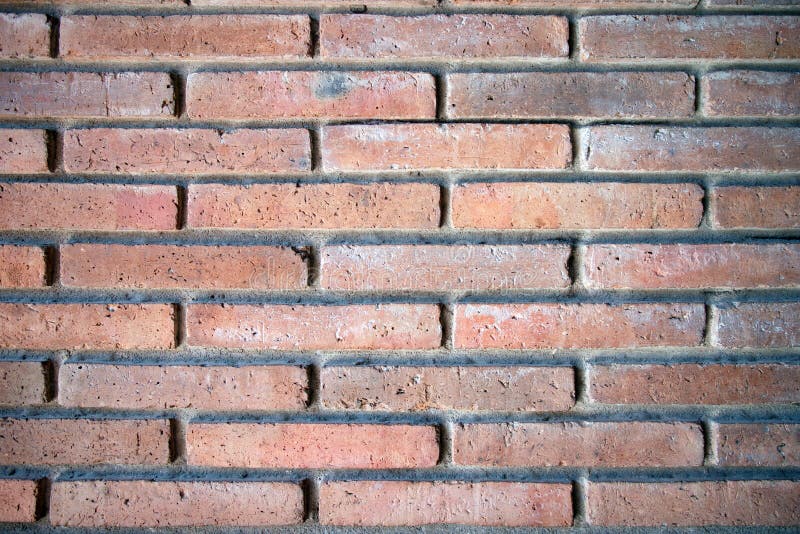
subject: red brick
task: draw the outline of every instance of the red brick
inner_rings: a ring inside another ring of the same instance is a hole
[[[17,174],[44,173],[48,172],[45,134],[44,130],[0,129],[0,172],[7,174]]]
[[[191,227],[216,227],[264,229],[275,228],[318,228],[331,229],[354,228],[438,228],[440,219],[439,187],[432,184],[391,184],[383,183],[369,184],[321,183],[317,184],[256,184],[248,186],[233,186],[213,184],[194,184],[189,187],[189,199],[188,220]]]
[[[508,466],[601,466],[625,467],[646,466],[702,466],[704,455],[703,433],[699,426],[692,424],[639,422],[627,423],[515,423],[457,425],[454,440],[454,463],[465,465],[501,467]]]
[[[708,5],[715,6],[738,7],[745,9],[747,9],[753,6],[778,7],[782,6],[791,7],[795,7],[797,4],[797,0],[707,0]]]
[[[710,481],[705,482],[655,483],[589,483],[587,490],[587,510],[588,522],[592,525],[625,526],[640,526],[769,525],[773,526],[796,525],[800,520],[800,483],[788,481]]]
[[[592,61],[612,59],[633,59],[647,61],[664,58],[729,59],[783,59],[800,57],[800,18],[794,17],[758,16],[665,16],[614,15],[610,16],[584,17],[580,20],[578,33],[581,46],[581,59]]]
[[[794,287],[800,284],[800,245],[790,244],[707,244],[647,245],[625,244],[621,245],[591,245],[587,247],[585,258],[585,271],[588,279],[587,286],[594,288],[622,288],[645,289],[668,288],[718,288]]]
[[[175,342],[174,329],[173,306],[160,304],[29,304],[1,303],[0,308],[0,348],[40,349],[123,349],[172,348]]]
[[[449,482],[358,481],[354,482],[326,482],[320,488],[320,523],[325,525],[386,526],[421,525],[446,523],[453,524],[491,526],[567,526],[572,524],[571,486],[567,484],[497,482]]]
[[[32,522],[36,521],[36,503],[38,490],[36,481],[28,480],[0,480],[0,522]]]
[[[400,17],[373,15],[341,15],[331,14],[322,16],[320,22],[320,51],[322,57],[335,58],[433,58],[564,57],[568,55],[568,23],[566,18],[550,16],[468,15],[434,15],[415,17]]]
[[[170,116],[175,112],[174,91],[169,73],[130,73],[52,72],[38,73],[16,72],[1,72],[0,77],[0,116],[51,117],[147,117]]]
[[[187,112],[190,117],[203,119],[216,118],[232,119],[315,118],[370,118],[395,119],[436,118],[435,86],[433,77],[426,73],[374,72],[327,72],[271,71],[266,72],[202,72],[188,75]]]
[[[719,344],[724,347],[756,347],[760,348],[775,347],[792,347],[800,345],[800,303],[774,303],[770,304],[752,303],[742,303],[719,309],[718,320],[719,325],[718,338]]]
[[[0,57],[14,58],[35,57],[48,57],[50,53],[50,28],[45,15],[41,14],[22,14],[0,13]]]
[[[436,429],[431,426],[343,424],[191,424],[187,433],[188,464],[225,467],[292,468],[363,468],[376,469],[430,467],[435,465],[439,456]]]
[[[787,116],[800,114],[800,75],[786,72],[750,71],[726,71],[710,73],[701,79],[702,89],[705,95],[703,113],[710,116]]]
[[[699,0],[450,0],[452,4],[468,7],[503,7],[507,6],[532,7],[585,8],[589,9],[634,8],[694,7]]]
[[[310,169],[310,149],[308,131],[297,129],[264,130],[242,129],[227,132],[203,129],[100,129],[68,130],[64,136],[64,169],[71,172],[127,173],[266,173],[303,171]]]
[[[268,6],[272,7],[276,6],[307,7],[323,7],[327,5],[340,6],[353,6],[352,0],[192,0],[192,6],[250,6],[263,7]],[[431,7],[437,5],[438,0],[369,0],[368,7],[418,7],[422,6]]]
[[[126,420],[86,420],[52,419],[27,420],[22,419],[2,419],[0,423],[0,464],[64,465],[69,464],[133,464],[156,465],[169,463],[169,443],[170,435],[169,422],[165,420],[130,421]]]
[[[228,289],[301,289],[307,287],[308,274],[304,260],[290,248],[258,246],[247,247],[227,246],[192,246],[146,245],[137,246],[79,244],[62,246],[61,251],[61,282],[67,286],[90,287],[163,288]]]
[[[716,365],[677,364],[668,366],[662,365],[614,365],[593,367],[591,374],[590,396],[597,402],[616,404],[689,404],[711,405],[783,403],[800,403],[800,391],[797,387],[800,376],[800,367],[775,364],[743,365]]]
[[[386,124],[382,125],[350,125],[324,127],[322,147],[323,164],[327,170],[397,170],[420,169],[489,169],[496,168],[519,169],[558,169],[567,167],[572,159],[569,129],[566,125],[542,124]]]
[[[44,370],[41,362],[0,362],[0,405],[17,405],[40,404],[45,402],[45,395],[46,391]]]
[[[773,228],[795,228],[800,227],[800,187],[751,187],[731,186],[717,188],[713,194],[713,204],[712,216],[713,224],[720,227],[737,228],[750,227]]]
[[[211,367],[108,365],[81,363],[62,365],[59,375],[59,403],[65,406],[128,409],[160,409],[189,408],[203,410],[301,410],[306,406],[307,373],[303,368],[282,366]]]
[[[66,16],[61,19],[60,30],[60,54],[68,58],[180,58],[247,58],[279,56],[307,56],[310,49],[310,23],[308,17],[299,15],[210,15],[200,16],[139,17],[135,16]]]
[[[495,118],[648,117],[686,117],[694,114],[694,77],[684,73],[672,72],[651,73],[621,72],[593,73],[589,72],[537,72],[533,73],[509,73],[495,74],[487,73],[453,74],[449,76],[447,114],[456,118]]]
[[[562,367],[360,367],[324,367],[321,376],[321,398],[324,405],[331,409],[394,411],[442,410],[549,411],[565,411],[573,406],[575,398],[572,368]]]
[[[262,482],[138,481],[67,481],[53,483],[49,518],[52,525],[76,527],[141,527],[192,526],[255,526],[299,524],[303,519],[303,498],[300,486],[292,483]]]
[[[7,245],[0,245],[0,287],[40,287],[45,285],[45,273],[44,252],[42,248]]]
[[[494,348],[517,349],[584,348],[615,348],[661,346],[696,346],[702,341],[704,326],[704,311],[702,306],[690,304],[624,304],[620,305],[594,304],[466,304],[455,307],[455,346],[462,348],[479,349]]]
[[[378,246],[339,246],[323,247],[321,253],[321,284],[323,288],[341,290],[491,290],[526,288],[563,288],[569,286],[570,280],[567,271],[567,262],[571,249],[564,245],[454,245],[382,245]]]
[[[146,186],[102,184],[16,183],[1,183],[0,188],[0,230],[38,229],[113,230],[171,230],[176,228],[177,218],[177,192],[175,187],[154,185]]]
[[[307,350],[330,349],[425,349],[440,347],[441,327],[439,321],[439,308],[435,305],[414,305],[392,304],[331,306],[251,305],[228,305],[198,304],[189,306],[188,317],[188,341],[190,345],[227,348],[234,347],[261,349],[296,349]]]
[[[453,189],[452,198],[453,223],[456,227],[514,229],[609,228],[642,229],[661,228],[694,228],[699,225],[703,214],[703,189],[694,184],[583,183],[473,183],[458,185]]]
[[[718,439],[717,453],[720,465],[749,466],[781,466],[800,465],[800,425],[792,424],[723,424],[718,427]]]
[[[585,135],[585,152],[588,169],[595,170],[646,171],[787,171],[800,169],[800,128],[742,127],[719,127],[697,128],[646,126],[621,126],[609,125],[589,127]]]

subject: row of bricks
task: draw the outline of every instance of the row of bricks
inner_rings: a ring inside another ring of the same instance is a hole
[[[0,72],[0,117],[146,118],[175,116],[178,106],[190,119],[213,120],[278,119],[437,119],[437,92],[435,78],[429,73],[367,72],[250,71],[246,72],[201,72],[189,74],[185,83],[185,101],[176,106],[175,81],[170,73]],[[443,77],[447,89],[441,106],[447,119],[526,118],[675,118],[695,116],[696,77],[680,72],[534,72],[512,73],[449,74]],[[800,116],[800,74],[787,72],[736,70],[713,72],[700,76],[701,115],[709,117],[767,116]]]
[[[69,16],[60,18],[57,36],[59,57],[69,59],[194,59],[294,57],[301,58],[314,56],[311,18],[303,15],[225,15],[150,17],[128,16]],[[376,15],[323,14],[319,18],[318,58],[344,60],[428,58],[458,59],[465,58],[566,58],[570,56],[569,23],[567,17],[549,16],[480,15],[432,15],[416,17],[400,17]],[[800,18],[789,16],[641,16],[618,15],[581,17],[577,23],[576,57],[587,62],[627,60],[650,62],[659,59],[794,59],[800,57]],[[43,14],[1,14],[0,19],[0,54],[5,57],[51,57],[50,23]]]

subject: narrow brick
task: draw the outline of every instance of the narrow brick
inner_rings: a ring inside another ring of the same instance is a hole
[[[714,6],[737,7],[745,10],[754,7],[762,6],[765,7],[793,7],[797,6],[797,0],[707,0],[709,6]]]
[[[592,304],[466,304],[455,307],[455,345],[460,348],[477,349],[498,348],[513,349],[588,348],[612,348],[666,346],[696,346],[701,342],[704,328],[704,312],[702,306],[690,304],[624,304],[620,305]]]
[[[75,464],[97,465],[102,464],[121,464],[162,465],[169,462],[169,423],[165,420],[144,420],[140,421],[118,420],[24,419],[2,419],[0,423],[0,464],[58,465]]]
[[[0,308],[0,348],[36,349],[143,349],[172,348],[175,342],[174,329],[173,306],[160,304],[29,304],[1,303]]]
[[[260,229],[297,228],[341,229],[352,228],[393,228],[426,229],[439,227],[440,218],[439,187],[432,184],[397,184],[379,183],[373,184],[323,183],[319,184],[256,184],[248,186],[235,186],[212,184],[194,184],[189,187],[188,222],[193,227],[241,228]]]
[[[299,367],[277,366],[252,366],[238,367],[216,366],[203,367],[189,366],[113,365],[81,363],[62,365],[59,375],[59,401],[63,406],[126,409],[163,409],[186,408],[202,410],[301,410],[306,406],[308,381],[306,371]]]
[[[709,116],[790,116],[800,114],[800,75],[786,72],[752,71],[724,71],[711,73],[702,77],[701,83],[705,98],[702,112]]]
[[[320,56],[327,58],[444,58],[565,57],[568,53],[568,24],[566,18],[551,16],[473,15],[435,15],[412,17],[400,17],[376,15],[346,15],[331,14],[320,17]]]
[[[727,228],[744,228],[748,227],[769,228],[795,228],[800,227],[800,187],[754,187],[731,186],[715,188],[713,199],[712,221],[715,226]]]
[[[37,482],[32,480],[0,480],[0,522],[28,523],[36,521]]]
[[[202,119],[245,119],[320,118],[430,119],[436,117],[435,86],[433,77],[426,73],[380,72],[334,72],[269,71],[265,72],[201,72],[188,75],[187,112],[190,117]]]
[[[378,469],[432,467],[436,464],[439,454],[436,430],[430,426],[347,424],[191,424],[187,433],[188,464],[223,467],[293,468],[357,468]]]
[[[452,217],[454,226],[467,228],[528,229],[559,229],[563,228],[586,229],[623,229],[694,228],[699,225],[703,214],[703,189],[694,184],[583,183],[520,183],[470,183],[454,186],[452,196]]]
[[[64,481],[53,484],[50,507],[50,523],[56,526],[81,527],[119,527],[244,526],[291,525],[302,523],[303,518],[303,495],[299,485],[291,483],[264,482],[136,481]]]
[[[0,13],[0,57],[11,58],[42,57],[49,57],[50,51],[50,29],[45,14],[22,14]]]
[[[602,125],[588,128],[585,134],[585,154],[588,168],[594,170],[646,171],[788,171],[800,169],[800,128],[744,127],[718,127],[696,128],[649,126],[630,126]]]
[[[575,395],[572,368],[563,367],[335,367],[323,368],[321,376],[321,398],[324,405],[331,409],[393,411],[452,410],[536,411],[566,411],[574,405]]]
[[[720,465],[745,466],[793,466],[800,465],[800,425],[794,424],[723,424],[718,426],[717,435],[717,454]]]
[[[48,173],[45,133],[44,130],[0,129],[0,173],[15,174]]]
[[[363,526],[405,526],[443,524],[522,527],[527,526],[567,526],[572,525],[571,485],[564,484],[497,482],[419,482],[397,481],[357,481],[353,482],[326,482],[320,488],[320,523],[324,525]]]
[[[323,247],[321,253],[321,284],[323,288],[339,290],[471,290],[475,291],[534,288],[564,288],[569,286],[570,280],[567,270],[567,262],[571,249],[564,245],[526,245],[522,246],[500,245],[466,245],[460,246],[438,245],[383,245],[379,246],[339,246]]]
[[[0,362],[0,405],[21,405],[40,404],[44,403],[46,390],[44,369],[41,362]]]
[[[68,172],[121,173],[268,173],[304,171],[310,169],[310,149],[308,132],[300,129],[274,129],[268,130],[240,129],[227,132],[203,129],[98,129],[68,130],[64,136],[64,167]]]
[[[572,159],[569,129],[566,125],[543,124],[385,124],[381,125],[347,125],[326,127],[323,131],[322,154],[324,167],[328,170],[400,170],[423,169],[558,169],[567,167]]]
[[[428,349],[440,346],[441,330],[438,307],[434,305],[409,305],[397,304],[332,306],[252,305],[236,305],[197,304],[189,306],[187,322],[189,345],[226,348],[291,349],[309,350],[328,349]]]
[[[530,7],[548,7],[598,9],[623,8],[654,8],[677,7],[694,7],[699,0],[450,0],[452,4],[468,7],[505,7],[509,6]]]
[[[104,184],[20,183],[0,183],[0,229],[7,230],[33,229],[116,230],[174,230],[177,223],[177,192],[175,187],[153,185],[144,186]]]
[[[800,345],[800,302],[763,304],[759,303],[749,303],[735,304],[729,307],[720,308],[718,315],[718,340],[721,347],[755,347],[759,348],[780,347],[792,347]]]
[[[631,467],[642,466],[663,467],[702,466],[704,455],[703,432],[697,424],[636,422],[630,423],[513,423],[498,424],[471,424],[456,426],[454,442],[454,462],[461,465],[499,467],[528,466],[591,466]]]
[[[41,287],[45,285],[45,269],[44,252],[42,248],[38,247],[15,246],[11,245],[0,245],[0,287]]]

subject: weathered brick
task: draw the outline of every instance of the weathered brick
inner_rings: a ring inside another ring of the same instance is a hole
[[[569,53],[567,18],[551,16],[469,15],[434,15],[414,17],[399,17],[375,15],[346,15],[331,14],[320,17],[320,52],[322,57],[343,58],[468,58],[529,57],[565,57]]]
[[[713,201],[712,220],[714,225],[721,227],[736,228],[751,227],[774,228],[795,228],[800,227],[800,187],[753,187],[731,186],[717,188],[713,194]]]
[[[439,308],[435,305],[409,305],[397,304],[332,306],[252,305],[236,305],[197,304],[189,306],[187,322],[189,344],[197,346],[257,348],[262,349],[388,349],[437,348],[441,341],[441,327],[439,321]]]
[[[797,4],[797,0],[707,0],[709,6],[739,7],[745,9],[757,6],[772,7],[779,7],[783,6],[788,7],[795,7]]]
[[[462,348],[546,349],[551,348],[614,348],[660,346],[696,346],[702,341],[705,315],[702,306],[690,304],[624,304],[620,305],[594,304],[466,304],[455,307],[455,346]]]
[[[169,463],[169,443],[170,435],[169,422],[165,420],[145,420],[141,421],[119,420],[24,419],[2,419],[0,423],[0,464],[60,465],[65,464],[133,464],[156,465]]]
[[[28,480],[0,480],[0,522],[32,522],[36,521],[36,506],[38,489],[36,481]]]
[[[429,467],[435,466],[439,456],[436,428],[428,426],[348,424],[191,424],[187,433],[187,460],[189,464],[225,467],[298,468],[365,468],[374,469]]]
[[[787,116],[800,114],[800,75],[786,72],[752,71],[724,71],[711,73],[702,77],[701,84],[705,97],[703,113],[709,116]]]
[[[382,125],[352,125],[330,126],[323,129],[322,154],[324,168],[328,170],[399,170],[422,169],[488,169],[495,168],[518,169],[560,169],[568,166],[572,159],[569,129],[566,125],[546,124],[386,124]]]
[[[15,246],[11,245],[0,245],[0,287],[40,287],[45,285],[45,269],[44,252],[42,248],[38,247]]]
[[[0,362],[0,405],[17,405],[40,404],[45,402],[45,395],[46,391],[44,370],[41,362]]]
[[[773,303],[769,304],[755,303],[743,303],[720,308],[718,314],[718,343],[724,347],[791,347],[800,345],[800,303]]]
[[[160,304],[33,304],[1,303],[0,308],[0,348],[38,349],[124,349],[171,348],[175,344],[173,306]]]
[[[22,14],[0,13],[0,57],[13,58],[36,57],[48,57],[50,53],[50,28],[45,15],[41,14]]]
[[[192,5],[201,6],[243,6],[251,5],[259,7],[269,6],[314,7],[318,7],[328,5],[340,6],[341,5],[348,5],[352,6],[352,0],[193,0]],[[431,7],[437,5],[438,0],[370,0],[369,7]]]
[[[323,247],[321,253],[321,286],[328,289],[345,290],[494,290],[525,288],[563,288],[569,286],[570,280],[567,270],[567,262],[571,248],[564,245],[454,245],[412,245],[344,246]]]
[[[792,424],[723,424],[718,426],[717,435],[717,454],[720,465],[749,466],[781,466],[800,465],[800,425]]]
[[[327,407],[333,409],[393,411],[444,410],[551,411],[565,411],[572,407],[575,401],[574,374],[572,368],[562,367],[358,367],[325,367],[321,374],[321,401]]]
[[[44,173],[48,172],[45,133],[43,130],[0,129],[0,173],[12,174]]]
[[[250,366],[240,367],[212,366],[208,367],[115,365],[78,363],[62,365],[59,375],[59,401],[63,406],[132,409],[158,409],[189,408],[203,410],[301,410],[306,406],[307,373],[303,368],[282,366]]]
[[[190,74],[188,78],[187,101],[187,112],[190,117],[202,119],[216,118],[233,119],[264,119],[301,117],[308,118],[361,118],[406,119],[436,118],[435,86],[433,77],[426,73],[380,72],[327,72],[271,71],[266,72],[203,72]]]
[[[292,525],[301,523],[303,519],[303,498],[300,486],[292,483],[262,482],[138,481],[65,481],[54,483],[51,496],[49,520],[52,525],[75,527],[141,527],[194,526],[247,526]]]
[[[204,129],[100,129],[68,130],[64,136],[64,169],[71,172],[125,173],[266,173],[303,171],[310,169],[310,149],[308,131],[299,129],[275,129],[267,130],[241,129],[228,132]]]

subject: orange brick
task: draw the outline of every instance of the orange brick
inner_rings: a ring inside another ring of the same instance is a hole
[[[733,186],[717,188],[714,192],[712,219],[715,225],[722,227],[738,228],[749,227],[778,228],[795,228],[800,227],[800,187],[750,187]]]
[[[0,362],[0,405],[18,405],[41,404],[45,402],[45,395],[46,391],[44,370],[41,362]]]
[[[718,426],[717,435],[718,446],[717,453],[720,465],[749,466],[783,466],[800,465],[800,425],[792,424],[723,424]]]
[[[45,15],[41,14],[22,14],[0,13],[0,57],[13,58],[38,57],[48,57],[50,53],[50,28]]]
[[[44,252],[42,248],[7,245],[0,245],[0,287],[40,287],[45,285],[45,269]]]
[[[770,304],[754,303],[744,303],[720,308],[718,315],[718,343],[724,347],[791,347],[800,345],[800,303],[774,303]]]
[[[21,174],[44,173],[48,172],[45,134],[44,130],[0,129],[0,172],[8,174]]]

